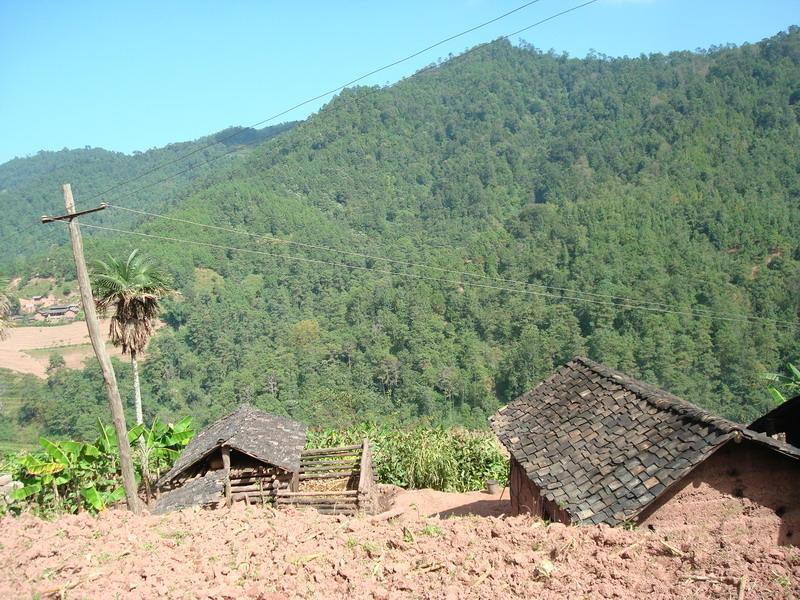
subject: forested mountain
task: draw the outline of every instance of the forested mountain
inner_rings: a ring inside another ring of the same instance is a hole
[[[800,29],[793,28],[758,44],[619,59],[600,56],[574,59],[498,40],[386,88],[351,88],[291,131],[257,147],[243,160],[206,175],[170,214],[185,219],[414,264],[400,264],[160,220],[141,225],[140,232],[226,246],[217,248],[121,235],[89,244],[92,255],[141,247],[173,272],[181,296],[167,304],[166,327],[157,336],[143,370],[145,408],[171,416],[191,412],[202,422],[244,401],[322,425],[371,418],[484,424],[486,416],[576,354],[584,354],[729,417],[745,422],[766,410],[770,401],[758,376],[800,356],[797,329],[774,321],[797,322],[800,305]],[[91,384],[84,374],[56,370],[48,392],[27,407],[25,418],[61,435],[81,430],[89,415],[104,411],[101,383],[93,369]],[[287,259],[287,255],[350,265],[356,268]]]
[[[26,270],[24,258],[34,253],[45,254],[51,249],[63,245],[67,238],[63,228],[32,227],[42,214],[63,214],[63,202],[60,190],[61,183],[70,182],[78,199],[94,197],[124,181],[140,178],[122,191],[131,192],[146,186],[146,191],[126,197],[127,204],[134,208],[150,210],[164,210],[185,192],[193,181],[227,162],[238,160],[241,154],[237,150],[251,147],[291,128],[294,122],[260,129],[232,128],[189,142],[178,143],[129,155],[95,148],[51,152],[42,151],[31,157],[17,158],[0,165],[0,208],[4,215],[0,223],[0,269],[7,271]],[[146,175],[155,167],[193,152],[190,157],[168,168]],[[131,213],[115,220],[116,224],[135,225],[139,220]],[[167,183],[153,185],[165,177],[171,177]],[[94,200],[95,206],[106,196]]]

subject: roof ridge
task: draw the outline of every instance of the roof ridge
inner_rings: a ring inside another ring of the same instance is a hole
[[[746,429],[746,425],[740,424],[711,413],[692,403],[652,384],[638,380],[614,369],[585,357],[579,356],[572,360],[581,363],[603,377],[610,378],[638,396],[651,405],[660,410],[669,410],[674,413],[703,424],[711,425],[725,432],[740,431]]]

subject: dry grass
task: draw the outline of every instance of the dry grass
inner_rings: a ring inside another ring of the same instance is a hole
[[[348,489],[348,482],[350,481],[350,477],[344,477],[340,478],[325,479],[302,481],[299,486],[299,491],[304,492],[324,492],[343,491]]]

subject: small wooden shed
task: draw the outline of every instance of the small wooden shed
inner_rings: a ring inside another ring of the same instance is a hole
[[[297,490],[299,485],[300,459],[306,440],[306,425],[256,409],[249,405],[243,406],[199,432],[190,442],[170,471],[159,479],[156,486],[162,493],[153,508],[153,513],[158,514],[190,506],[214,506],[224,503],[229,505],[235,500],[261,503],[274,500],[280,490]]]
[[[359,511],[372,512],[372,491],[375,479],[368,439],[357,445],[304,450],[306,439],[306,425],[244,405],[235,411],[205,428],[194,437],[169,472],[159,479],[156,486],[162,493],[152,509],[154,515],[192,506],[214,507],[240,501],[250,504],[269,504],[314,508],[324,514],[354,514]]]

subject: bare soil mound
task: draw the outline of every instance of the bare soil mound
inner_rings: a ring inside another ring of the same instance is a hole
[[[241,506],[213,511],[190,511],[137,518],[122,510],[107,511],[96,518],[88,515],[67,516],[51,522],[28,516],[2,518],[0,598],[60,597],[69,598],[340,598],[534,598],[789,598],[800,594],[800,553],[796,548],[779,546],[757,534],[734,538],[714,534],[670,537],[645,529],[629,531],[601,526],[569,527],[526,517],[478,517],[431,518],[413,513],[412,505],[441,514],[471,505],[476,506],[474,495],[449,494],[445,509],[423,503],[429,492],[399,494],[397,508],[407,507],[400,519],[332,517],[292,509],[284,511]]]

